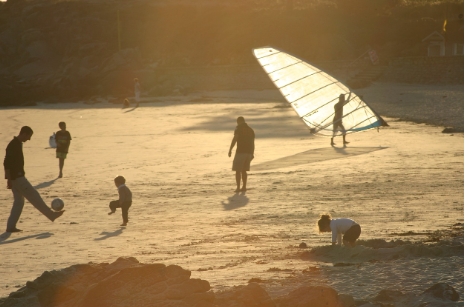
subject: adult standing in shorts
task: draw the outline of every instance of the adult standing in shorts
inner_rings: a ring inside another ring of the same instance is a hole
[[[348,103],[350,99],[351,93],[352,92],[350,92],[347,99],[345,99],[345,94],[340,94],[338,103],[335,104],[334,107],[335,112],[333,120],[333,134],[331,140],[331,145],[333,146],[335,145],[334,140],[334,138],[337,133],[339,128],[340,128],[342,134],[343,140],[343,144],[344,146],[349,143],[346,139],[346,130],[342,123],[343,113],[343,109],[344,105]]]
[[[55,138],[57,146],[56,151],[56,156],[59,160],[59,178],[63,178],[63,174],[64,160],[66,159],[71,140],[71,136],[69,132],[69,131],[66,130],[66,124],[65,122],[61,122],[60,121],[59,126],[61,130],[57,132],[56,131]]]
[[[4,162],[5,179],[7,180],[7,188],[12,190],[14,200],[10,215],[7,221],[7,227],[6,232],[20,232],[21,230],[15,227],[21,215],[24,205],[24,200],[25,198],[38,210],[52,222],[63,214],[64,211],[53,211],[47,206],[38,192],[29,182],[25,176],[24,166],[23,143],[31,139],[33,131],[29,126],[22,127],[18,136],[14,137],[7,147]]]
[[[243,117],[238,117],[237,122],[238,126],[236,127],[229,151],[228,156],[231,157],[233,147],[237,144],[236,153],[233,162],[232,170],[236,172],[236,180],[237,188],[235,192],[246,191],[247,179],[247,171],[250,171],[250,164],[254,157],[255,143],[254,145],[255,138],[255,134],[252,128],[248,126]],[[242,188],[240,186],[241,178],[243,183]]]

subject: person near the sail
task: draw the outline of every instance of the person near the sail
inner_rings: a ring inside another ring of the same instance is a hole
[[[336,134],[338,130],[338,128],[341,128],[343,139],[343,143],[344,145],[350,143],[346,141],[346,131],[344,127],[342,122],[343,112],[343,108],[346,103],[348,103],[351,95],[351,91],[348,96],[348,99],[345,99],[345,94],[340,94],[338,103],[334,104],[335,114],[333,120],[333,134],[331,140],[331,146],[335,145],[334,141],[333,141]]]
[[[319,232],[332,232],[332,246],[337,244],[341,247],[342,241],[345,246],[354,246],[356,241],[359,237],[361,233],[361,229],[360,225],[353,220],[348,218],[342,218],[332,219],[331,214],[323,214],[318,221]]]
[[[229,151],[227,156],[231,157],[233,147],[237,144],[236,152],[235,156],[233,160],[232,170],[236,172],[236,180],[237,188],[235,192],[246,191],[247,177],[247,171],[250,171],[250,164],[254,157],[255,143],[254,145],[255,138],[255,134],[253,129],[246,124],[244,117],[238,117],[237,122],[238,126],[236,127]],[[240,186],[241,178],[243,183],[242,188]]]

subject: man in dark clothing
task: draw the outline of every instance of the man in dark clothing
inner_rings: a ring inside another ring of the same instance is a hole
[[[7,222],[7,232],[18,232],[22,230],[15,228],[22,212],[25,198],[44,215],[52,221],[61,216],[64,211],[54,212],[45,203],[38,192],[34,188],[25,177],[24,164],[24,159],[22,147],[23,143],[31,139],[33,131],[30,127],[24,126],[17,137],[14,137],[12,141],[8,144],[4,161],[5,178],[7,181],[7,188],[12,190],[14,198],[14,200],[11,212]]]
[[[255,138],[255,134],[252,128],[251,128],[245,123],[245,119],[242,117],[238,117],[237,122],[238,126],[236,127],[229,151],[228,156],[231,157],[233,147],[237,144],[236,153],[233,162],[232,170],[236,172],[236,179],[237,187],[236,192],[242,191],[246,191],[247,177],[247,171],[250,171],[250,163],[254,158],[254,154],[255,146],[254,142]],[[241,176],[242,178],[243,185],[241,189],[240,187]]]

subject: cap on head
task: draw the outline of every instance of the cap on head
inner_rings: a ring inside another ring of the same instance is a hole
[[[244,117],[241,116],[237,118],[237,122],[238,124],[245,123],[245,121]]]
[[[124,184],[125,184],[126,180],[123,176],[120,175],[114,178],[114,182],[119,185]]]
[[[28,134],[32,135],[33,133],[32,127],[31,129],[29,126],[23,126],[20,131],[20,134]]]

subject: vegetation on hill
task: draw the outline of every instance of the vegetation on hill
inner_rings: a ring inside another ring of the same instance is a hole
[[[182,1],[173,2],[169,1],[46,1],[9,0],[0,4],[0,76],[4,81],[3,90],[7,92],[16,86],[18,81],[36,89],[32,95],[36,98],[55,96],[67,98],[109,93],[105,78],[117,71],[131,80],[133,71],[147,67],[160,67],[194,65],[226,65],[255,63],[251,53],[252,48],[269,45],[282,49],[314,62],[342,60],[351,61],[371,47],[382,57],[421,55],[426,54],[421,40],[435,30],[449,37],[463,37],[463,1],[371,0],[298,0]],[[5,99],[27,99],[11,93],[0,99],[0,104],[5,103]]]

